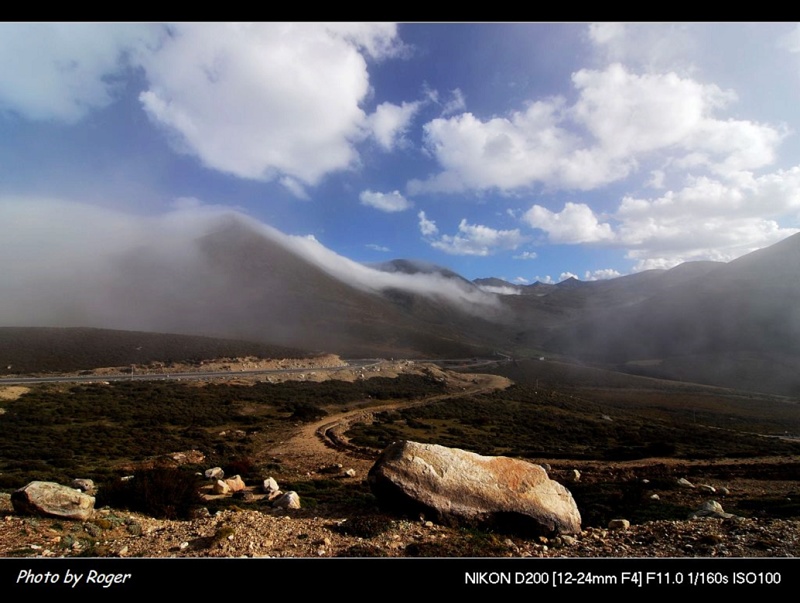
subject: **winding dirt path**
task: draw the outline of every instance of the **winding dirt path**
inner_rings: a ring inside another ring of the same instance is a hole
[[[301,425],[293,435],[265,450],[264,454],[274,457],[296,468],[301,472],[311,472],[325,466],[340,464],[345,468],[354,468],[359,475],[365,474],[374,463],[376,456],[375,451],[351,445],[344,434],[352,425],[360,423],[372,423],[375,413],[425,405],[452,398],[487,393],[509,387],[513,382],[505,377],[487,374],[468,374],[445,371],[433,365],[414,365],[413,373],[426,374],[445,381],[449,392],[414,400],[391,401],[363,408],[340,411],[321,420]]]

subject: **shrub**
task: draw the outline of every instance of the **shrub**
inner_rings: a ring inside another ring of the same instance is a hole
[[[138,471],[132,479],[124,481],[119,479],[101,489],[98,493],[99,504],[141,512],[158,518],[175,519],[186,519],[190,517],[193,509],[201,503],[198,478],[192,473],[178,469],[161,467]]]

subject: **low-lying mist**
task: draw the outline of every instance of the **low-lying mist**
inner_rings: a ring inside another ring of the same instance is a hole
[[[382,292],[392,290],[422,296],[434,302],[455,305],[459,310],[476,316],[502,312],[497,298],[465,281],[436,273],[390,273],[354,262],[329,250],[313,237],[287,235],[237,211],[216,206],[185,206],[159,216],[141,216],[74,202],[50,199],[6,198],[0,201],[0,219],[4,232],[0,242],[3,261],[0,267],[0,326],[83,326],[247,337],[252,330],[264,339],[295,343],[293,333],[308,329],[306,315],[325,311],[324,301],[352,307],[349,315],[357,315],[359,303],[380,303]]]

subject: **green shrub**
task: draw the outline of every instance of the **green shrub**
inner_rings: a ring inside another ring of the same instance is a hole
[[[175,519],[186,519],[190,517],[193,509],[202,502],[199,492],[199,480],[193,473],[173,468],[153,468],[135,473],[133,479],[125,480],[119,479],[101,489],[98,493],[98,504],[138,511],[158,518]]]

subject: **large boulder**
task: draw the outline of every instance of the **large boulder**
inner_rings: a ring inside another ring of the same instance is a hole
[[[39,515],[86,521],[92,517],[94,509],[95,498],[85,494],[75,489],[52,482],[34,481],[11,494],[12,505],[17,513]]]
[[[442,523],[481,526],[530,535],[545,535],[578,533],[581,529],[581,517],[571,493],[562,485],[550,479],[542,466],[506,457],[489,457],[458,449],[401,440],[392,444],[385,450],[369,472],[368,483],[382,507],[397,511],[415,513],[422,512]]]

